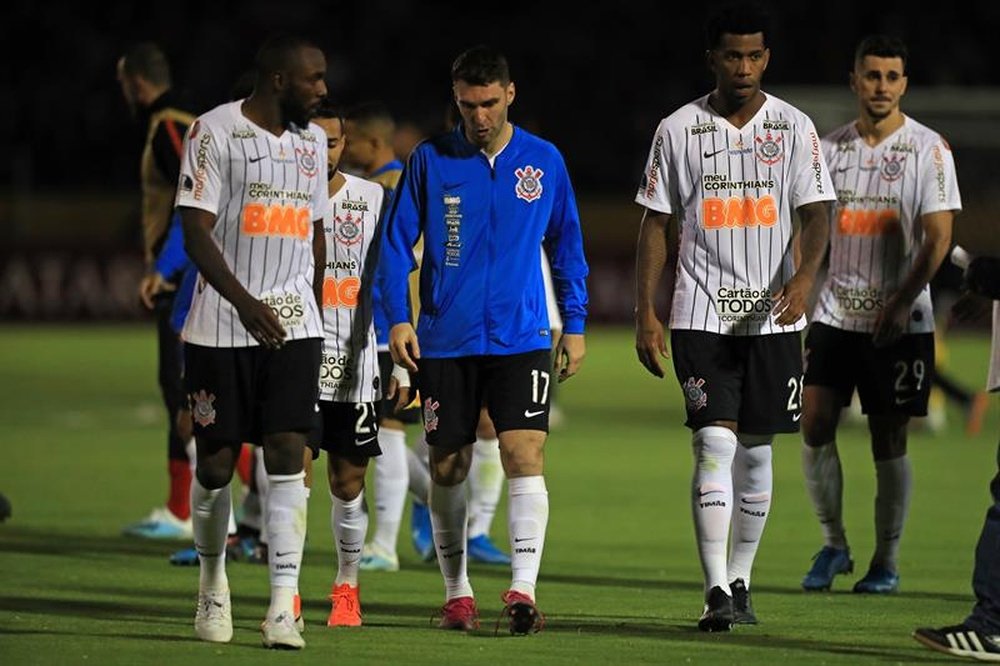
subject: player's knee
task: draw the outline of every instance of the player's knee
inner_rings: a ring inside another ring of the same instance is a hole
[[[834,440],[836,435],[837,423],[836,417],[822,411],[806,407],[803,411],[801,423],[802,433],[806,444],[810,446],[822,446]]]
[[[471,444],[454,451],[444,451],[437,447],[432,447],[430,453],[430,471],[432,480],[435,484],[445,486],[453,486],[463,482],[467,477],[471,463],[472,453],[472,448]]]
[[[200,485],[207,490],[212,490],[224,487],[231,480],[233,471],[232,468],[219,464],[200,462],[197,467],[196,472],[196,476]]]
[[[524,476],[534,476],[542,474],[544,463],[544,437],[523,438],[513,442],[505,441],[501,436],[501,459],[506,475],[510,478]]]
[[[303,460],[305,444],[305,436],[298,433],[284,433],[280,435],[272,435],[265,437],[264,452],[264,460],[268,474],[279,475],[287,475],[296,474],[303,471]],[[294,438],[283,435],[296,435]]]

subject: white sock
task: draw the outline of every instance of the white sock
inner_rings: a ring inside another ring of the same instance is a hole
[[[374,464],[374,496],[376,523],[372,541],[383,550],[391,554],[396,554],[397,540],[408,484],[405,431],[381,428],[378,433],[378,439],[382,455],[372,460]]]
[[[335,581],[336,586],[347,582],[353,586],[358,586],[358,572],[362,549],[369,522],[364,503],[364,491],[351,501],[344,501],[331,494],[332,503],[331,510],[331,522],[338,562],[338,569]]]
[[[258,496],[258,500],[261,507],[261,513],[260,518],[261,524],[259,540],[263,544],[268,544],[267,523],[268,493],[270,484],[266,470],[263,453],[263,447],[259,446],[254,446],[255,463],[254,470]]]
[[[835,441],[815,447],[803,443],[802,456],[802,466],[807,489],[823,531],[826,546],[842,549],[847,548],[847,544],[842,515],[843,478],[841,465]]]
[[[412,448],[406,447],[406,461],[408,470],[409,492],[413,495],[415,500],[423,504],[427,503],[431,483],[429,469],[427,445],[422,434]]]
[[[705,578],[706,592],[717,586],[730,595],[727,565],[727,541],[730,529],[733,492],[732,465],[738,443],[736,434],[727,428],[715,426],[708,426],[695,431],[692,438],[695,463],[692,487],[692,502],[694,522],[699,553]]]
[[[226,556],[226,528],[231,509],[230,485],[227,484],[221,488],[210,490],[203,487],[194,475],[190,487],[194,543],[199,556],[200,566],[199,591],[220,591],[228,589],[228,581],[225,568]]]
[[[871,564],[879,564],[893,572],[898,572],[897,558],[900,539],[908,509],[912,483],[912,470],[908,456],[904,455],[898,458],[876,462],[877,491],[875,507],[876,546]]]
[[[728,568],[728,581],[742,579],[749,589],[753,562],[758,549],[770,509],[773,485],[771,437],[753,436],[745,437],[741,434],[733,464],[734,508],[731,521],[731,538]]]
[[[473,445],[473,452],[468,479],[469,483],[469,524],[468,535],[470,539],[489,533],[501,494],[505,476],[500,457],[499,440],[495,438],[478,438]]]
[[[271,605],[268,611],[268,617],[273,618],[282,612],[293,612],[292,597],[297,590],[306,530],[307,506],[304,482],[305,472],[289,475],[268,475],[269,486],[266,514],[269,550],[268,548],[271,589]]]
[[[466,486],[464,482],[453,486],[442,486],[432,482],[430,493],[430,512],[434,538],[439,566],[445,581],[446,591],[446,600],[467,596],[474,596],[467,574],[467,556],[466,551],[467,529],[467,507]]]
[[[521,592],[534,599],[535,591],[545,539],[549,512],[549,502],[544,476],[536,476],[513,478],[508,481],[508,524],[510,539],[512,567],[512,580],[511,589]]]

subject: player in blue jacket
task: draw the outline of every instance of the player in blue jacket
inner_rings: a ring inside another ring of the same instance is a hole
[[[452,66],[453,94],[463,122],[453,131],[422,143],[412,153],[393,201],[379,266],[379,281],[390,328],[390,350],[396,362],[414,371],[422,400],[424,427],[431,450],[430,506],[438,559],[447,589],[440,627],[469,630],[478,626],[478,614],[467,574],[467,505],[465,484],[481,405],[485,403],[498,433],[504,470],[508,480],[508,517],[513,576],[511,586],[502,596],[511,633],[524,634],[539,630],[544,622],[535,604],[535,591],[548,517],[548,499],[543,473],[543,450],[548,428],[551,359],[550,328],[538,249],[541,244],[549,257],[564,333],[557,346],[555,368],[561,382],[577,372],[585,354],[586,268],[577,206],[564,161],[558,150],[551,144],[509,123],[506,116],[516,94],[504,56],[483,45],[461,53]],[[407,275],[415,266],[412,249],[422,235],[424,240],[419,286],[421,307],[416,332],[411,324],[407,295]]]

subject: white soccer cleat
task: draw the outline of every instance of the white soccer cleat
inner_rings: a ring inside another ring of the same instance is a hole
[[[266,618],[261,625],[262,642],[265,648],[288,649],[300,649],[304,647],[305,643],[298,628],[293,613],[285,611],[274,618]]]
[[[233,632],[230,593],[228,589],[220,592],[199,592],[198,603],[195,620],[195,634],[204,641],[224,643],[232,640]]]

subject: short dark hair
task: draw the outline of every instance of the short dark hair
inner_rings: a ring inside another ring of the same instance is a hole
[[[885,58],[899,57],[902,61],[905,74],[908,57],[908,50],[905,44],[900,38],[883,34],[874,34],[865,37],[858,45],[855,51],[854,62],[859,63],[867,56],[873,56]]]
[[[319,48],[314,42],[300,35],[281,33],[268,37],[256,53],[255,63],[258,79],[262,79],[273,73],[286,70],[290,67],[292,55],[302,48]]]
[[[315,112],[315,118],[328,119],[340,119],[342,130],[344,123],[344,114],[342,110],[325,99],[320,105]]]
[[[717,48],[724,34],[743,35],[762,33],[764,44],[767,47],[768,35],[770,28],[770,16],[762,6],[754,2],[741,2],[723,6],[709,18],[705,29],[706,47],[709,51]]]
[[[169,87],[171,83],[171,74],[168,60],[162,49],[156,44],[152,42],[140,42],[128,48],[123,55],[123,69],[126,74],[134,76],[139,75],[155,85]]]
[[[507,85],[511,80],[507,61],[503,54],[488,46],[480,45],[469,49],[459,55],[452,64],[451,74],[453,83],[460,81],[473,85],[484,86],[497,81],[502,85]]]

